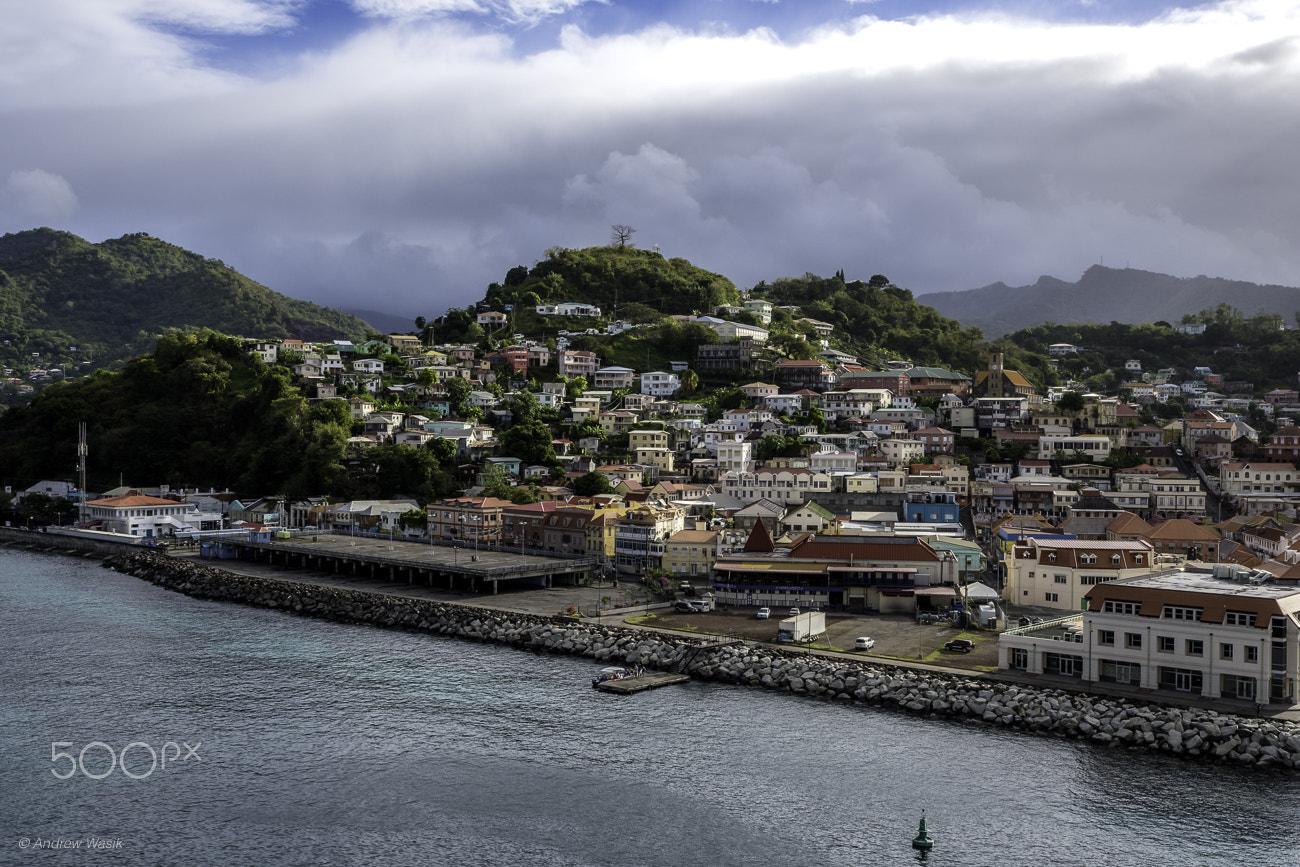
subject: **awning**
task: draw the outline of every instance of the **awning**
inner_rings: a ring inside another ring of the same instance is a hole
[[[941,586],[937,587],[925,587],[915,588],[915,594],[918,596],[945,596],[954,597],[957,595],[955,589],[951,587]]]

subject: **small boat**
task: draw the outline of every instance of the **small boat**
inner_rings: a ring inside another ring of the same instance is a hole
[[[615,666],[602,668],[592,679],[592,687],[597,688],[603,683],[639,676],[645,672],[644,668],[638,665],[626,666]]]

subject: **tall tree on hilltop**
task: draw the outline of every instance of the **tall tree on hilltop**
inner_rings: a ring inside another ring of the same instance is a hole
[[[611,246],[616,246],[620,248],[626,247],[630,242],[631,237],[637,230],[631,226],[620,224],[611,225]]]

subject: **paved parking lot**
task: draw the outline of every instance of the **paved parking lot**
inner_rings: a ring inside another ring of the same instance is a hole
[[[967,632],[947,624],[920,624],[908,615],[865,615],[828,613],[826,637],[815,646],[851,652],[864,657],[875,656],[907,661],[923,661],[955,668],[975,669],[997,667],[997,633]],[[659,613],[651,619],[640,621],[646,626],[735,635],[757,641],[775,641],[780,619],[788,616],[786,609],[773,609],[771,619],[761,620],[756,618],[756,609],[745,608],[711,612],[706,614]],[[975,639],[977,649],[969,654],[944,651],[943,645],[959,635]],[[872,650],[864,652],[853,651],[855,639],[860,636],[872,637],[876,643]]]

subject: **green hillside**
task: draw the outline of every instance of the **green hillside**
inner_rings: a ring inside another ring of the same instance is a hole
[[[509,271],[503,284],[491,284],[484,299],[491,305],[513,304],[525,307],[564,301],[578,301],[599,306],[608,314],[628,319],[629,305],[642,305],[662,314],[708,312],[720,304],[740,304],[741,296],[734,284],[724,276],[700,268],[681,258],[667,259],[658,253],[629,247],[606,246],[581,249],[551,248],[531,270],[520,266]],[[635,315],[639,306],[630,306],[631,314]]]
[[[223,264],[138,232],[95,245],[69,233],[44,228],[0,236],[0,361],[9,367],[74,365],[89,361],[93,367],[116,367],[126,360],[151,350],[158,335],[174,330],[208,328],[231,335],[305,339],[362,338],[371,328],[356,317],[283,296],[245,277]]]

